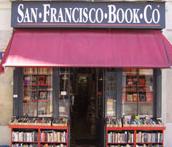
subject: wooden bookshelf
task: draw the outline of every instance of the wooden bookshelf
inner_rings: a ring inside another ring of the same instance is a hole
[[[12,124],[8,126],[11,128],[11,147],[14,147],[18,145],[26,145],[26,146],[31,144],[36,146],[37,147],[43,147],[49,145],[56,145],[60,147],[60,145],[63,145],[63,147],[69,147],[69,130],[68,125],[62,124],[57,125],[53,126],[48,125],[44,124],[31,125],[21,124]]]
[[[135,147],[140,147],[144,145],[155,145],[159,147],[164,147],[164,133],[165,127],[161,125],[150,125],[136,126],[132,125],[124,126],[119,126],[107,125],[106,128],[106,147],[117,146],[122,145],[120,146]],[[139,138],[140,137],[142,138]]]

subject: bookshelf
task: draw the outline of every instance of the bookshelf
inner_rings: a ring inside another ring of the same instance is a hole
[[[152,112],[154,100],[154,81],[153,70],[151,69],[127,69],[123,72],[122,91],[122,110],[125,115],[135,114],[144,115],[142,114],[152,115]]]
[[[23,115],[25,115],[37,117],[43,117],[41,116],[47,117],[51,117],[52,115],[52,68],[24,68],[23,71],[23,106],[24,108]]]
[[[123,93],[125,93],[124,98],[124,102],[134,102],[132,103],[141,102],[145,102],[149,103],[152,102],[153,96],[153,92],[152,87],[153,87],[152,85],[154,84],[150,83],[148,85],[148,82],[149,76],[141,75],[127,75],[126,78],[126,84],[123,88]]]
[[[53,146],[60,147],[69,147],[68,143],[69,141],[68,125],[64,124],[57,124],[53,126],[52,124],[52,126],[45,124],[44,125],[42,124],[29,125],[23,124],[12,124],[10,125],[11,131],[11,147],[16,147],[20,146],[27,147],[33,146],[31,147],[49,147]]]
[[[164,131],[165,127],[162,125],[156,125],[132,126],[122,126],[124,127],[119,126],[107,125],[106,128],[106,147],[119,147],[117,146],[124,147],[149,147],[147,146],[156,147],[163,147],[164,145],[163,137],[164,135]]]

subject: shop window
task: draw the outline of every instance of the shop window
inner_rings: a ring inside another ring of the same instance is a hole
[[[122,75],[122,111],[123,115],[146,115],[153,116],[153,112],[154,96],[154,73],[153,69],[136,69],[130,68],[132,69],[124,69]]]
[[[53,108],[52,107],[52,99],[53,101],[52,94],[52,68],[24,68],[23,71],[23,114],[24,116],[35,117],[52,117]]]
[[[60,94],[59,99],[59,117],[66,117],[66,119],[69,115],[70,109],[70,99],[73,103],[74,100],[74,96],[73,98],[71,91],[72,89],[70,79],[71,81],[70,76],[70,70],[67,68],[60,68],[60,89],[59,96]]]
[[[105,115],[106,119],[108,117],[115,117],[116,115],[116,83],[117,85],[116,80],[116,75],[114,71],[112,70],[107,70],[105,73],[105,82],[104,80],[105,84]]]

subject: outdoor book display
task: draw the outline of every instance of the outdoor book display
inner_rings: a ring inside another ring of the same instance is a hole
[[[128,116],[121,119],[111,118],[109,118],[105,121],[107,122],[106,129],[106,147],[119,147],[117,146],[124,147],[163,147],[164,145],[163,140],[164,134],[164,130],[165,128],[162,123],[161,120],[158,119],[146,118],[146,116],[138,118],[133,118]]]
[[[102,146],[111,147],[163,147],[164,127],[160,119],[155,118],[154,114],[157,109],[153,109],[155,105],[158,101],[155,94],[157,94],[155,82],[156,77],[155,75],[156,71],[152,69],[146,69],[126,68],[122,70],[108,69],[105,71],[98,71],[101,73],[95,73],[101,77],[97,77],[98,82],[98,87],[94,86],[97,91],[97,97],[99,101],[96,101],[96,97],[92,96],[89,99],[88,106],[87,121],[88,119],[92,136],[96,134],[96,119],[99,118],[102,130],[99,134],[105,135],[106,137],[101,144]],[[21,77],[19,78],[20,84],[19,89],[14,91],[20,91],[20,94],[14,94],[15,114],[10,124],[11,132],[11,147],[68,147],[70,143],[70,137],[72,133],[71,125],[70,112],[76,110],[77,98],[76,85],[74,86],[76,70],[71,70],[68,68],[55,69],[51,68],[20,68]],[[95,105],[99,105],[100,109],[94,109]],[[95,82],[93,77],[90,79]],[[72,91],[74,87],[76,91]],[[104,119],[106,119],[106,124],[104,120]]]
[[[52,119],[48,118],[44,119],[32,118],[22,118],[18,119],[13,119],[10,125],[11,131],[11,146],[14,147],[60,147],[68,147],[68,138],[69,134],[68,130],[67,119],[62,118],[60,119]]]
[[[68,147],[69,140],[69,136],[68,113],[66,112],[66,108],[63,108],[63,114],[66,114],[62,116],[59,110],[60,116],[56,117],[53,117],[53,100],[54,102],[53,95],[53,68],[22,68],[22,87],[23,85],[22,92],[23,96],[21,97],[22,101],[22,110],[21,108],[22,116],[12,118],[10,125],[11,131],[11,146],[14,147]],[[63,96],[60,100],[59,108],[64,107],[60,102],[64,100]],[[69,107],[67,104],[67,108]]]

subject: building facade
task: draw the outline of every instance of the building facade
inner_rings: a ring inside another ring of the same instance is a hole
[[[9,123],[11,119],[13,110],[13,98],[12,100],[13,94],[13,72],[14,68],[6,68],[4,73],[0,75],[0,115],[1,113],[0,122],[0,133],[5,135],[0,135],[0,145],[9,145],[10,143],[10,130],[8,126]],[[170,138],[170,134],[172,133],[172,121],[171,106],[172,102],[171,93],[172,77],[172,73],[171,69],[162,69],[162,110],[161,110],[163,121],[166,127],[165,134],[165,147],[170,147],[172,144],[172,142]],[[0,23],[0,51],[4,51],[6,48],[10,38],[12,34],[12,29],[10,25],[11,23],[11,1],[4,0],[0,0],[0,17],[2,21]],[[172,12],[172,1],[166,1],[166,27],[163,31],[164,35],[172,42],[172,20],[171,16]]]

